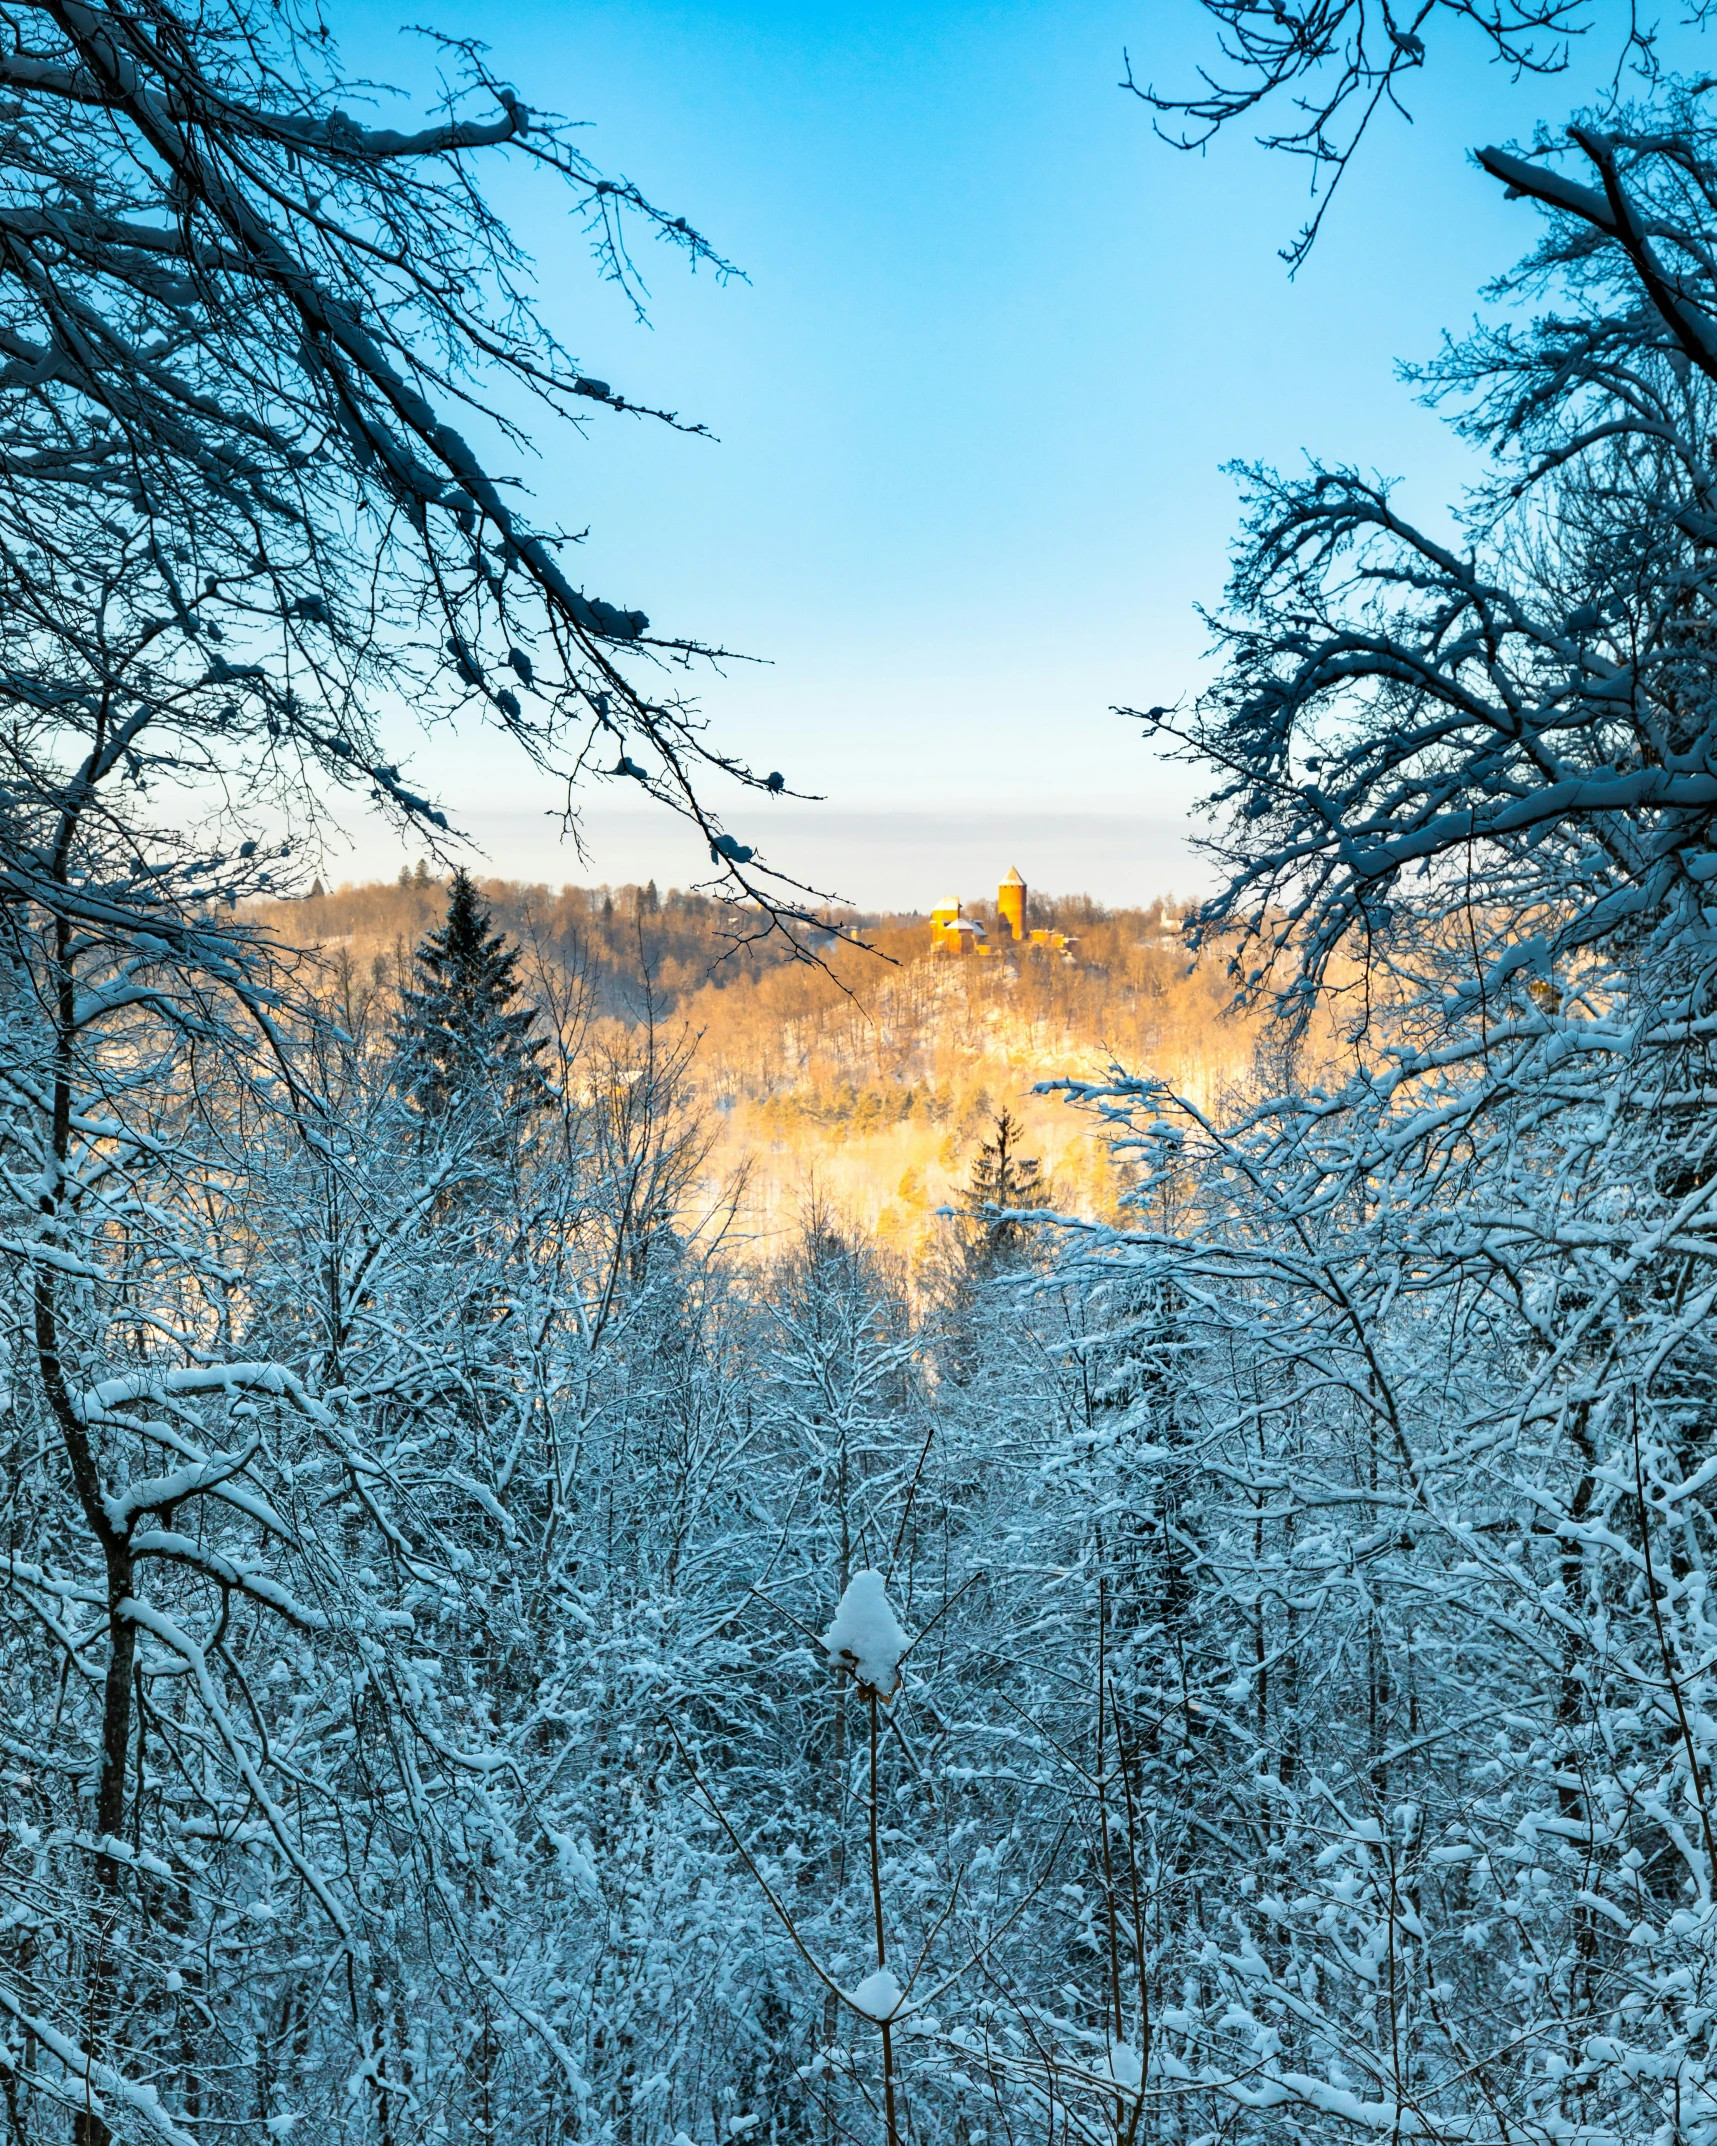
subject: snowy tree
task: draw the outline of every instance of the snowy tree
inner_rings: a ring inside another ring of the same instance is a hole
[[[1020,1152],[1025,1130],[1009,1109],[999,1110],[973,1161],[963,1196],[967,1210],[974,1220],[977,1250],[982,1264],[991,1266],[1018,1245],[1022,1226],[1012,1216],[1016,1211],[1038,1209],[1048,1205],[1049,1191],[1041,1176],[1041,1162]]]
[[[602,272],[631,285],[627,222],[721,268],[692,228],[587,167],[562,123],[531,111],[473,46],[439,42],[443,97],[428,125],[367,126],[347,108],[364,99],[319,17],[236,3],[209,14],[125,5],[21,16],[11,25],[0,152],[11,238],[1,297],[8,368],[0,382],[0,571],[18,740],[10,780],[32,799],[55,793],[60,764],[163,780],[241,766],[248,802],[312,809],[300,785],[311,772],[429,830],[446,823],[390,761],[377,729],[382,702],[487,719],[542,764],[568,768],[597,741],[649,749],[645,786],[692,812],[692,773],[717,756],[687,708],[628,682],[625,652],[661,646],[641,612],[577,590],[557,562],[557,531],[532,517],[502,467],[458,429],[476,423],[504,453],[523,444],[521,405],[565,425],[630,403],[562,352],[531,312],[527,263],[479,189],[479,167],[505,155],[551,176],[584,208]]]
[[[413,956],[417,982],[403,994],[398,1037],[400,1076],[414,1107],[428,1119],[440,1119],[461,1107],[485,1109],[499,1127],[514,1122],[548,1100],[545,1079],[537,1063],[547,1039],[531,1035],[538,1018],[535,1007],[517,1004],[519,951],[494,930],[469,875],[461,867],[453,875],[444,924],[421,941]]]
[[[1708,1454],[1710,835],[1706,364],[1697,356],[1708,199],[1699,91],[1675,92],[1622,127],[1572,132],[1595,188],[1497,151],[1482,161],[1549,210],[1547,238],[1511,288],[1542,306],[1451,346],[1421,378],[1499,462],[1454,546],[1408,523],[1377,484],[1343,468],[1250,473],[1251,517],[1224,617],[1225,674],[1190,716],[1154,715],[1219,775],[1221,888],[1200,923],[1299,1045],[1259,1060],[1271,1083],[1219,1116],[1142,1075],[1083,1087],[1135,1176],[1128,1228],[1090,1231],[1074,1267],[1112,1312],[1101,1350],[1149,1365],[1168,1324],[1173,1355],[1136,1388],[1161,1423],[1142,1481],[1170,1477],[1190,1620],[1145,1633],[1121,1665],[1117,1743],[1150,1771],[1173,1723],[1176,1749],[1147,1801],[1157,1839],[1184,1828],[1156,1895],[1172,1899],[1139,2105],[1258,2136],[1410,2129],[1420,2137],[1705,2135],[1709,2120],[1712,1692],[1703,1622]]]
[[[450,423],[516,391],[570,418],[624,400],[577,370],[531,323],[520,260],[477,190],[471,161],[509,145],[584,194],[606,263],[621,266],[623,212],[706,255],[687,228],[596,177],[465,48],[444,48],[453,108],[420,131],[360,126],[317,23],[241,7],[213,17],[80,9],[14,23],[1,124],[8,203],[0,559],[8,760],[0,802],[8,1483],[5,1933],[0,1939],[0,2078],[17,2138],[188,2138],[207,2125],[392,2139],[423,2122],[569,2124],[591,2091],[551,1996],[589,1903],[576,1851],[557,1864],[540,1797],[510,1791],[535,1759],[541,1634],[562,1604],[512,1584],[520,1530],[570,1535],[557,1408],[602,1405],[601,1338],[624,1338],[603,1248],[637,1241],[634,1216],[605,1217],[576,1096],[549,1112],[498,1201],[447,1202],[448,1188],[497,1176],[467,1130],[418,1153],[364,1034],[331,1029],[304,968],[230,913],[270,881],[263,815],[312,822],[327,784],[359,790],[418,827],[445,824],[383,755],[384,704],[492,718],[545,764],[650,735],[667,794],[705,750],[683,709],[640,698],[618,666],[650,638],[643,618],[573,589],[539,526]]]

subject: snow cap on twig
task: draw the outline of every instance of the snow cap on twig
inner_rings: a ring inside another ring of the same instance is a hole
[[[1112,2041],[1107,2052],[1107,2068],[1109,2076],[1121,2087],[1130,2092],[1136,2092],[1143,2083],[1144,2069],[1139,2053],[1124,2041]]]
[[[888,1601],[884,1576],[873,1569],[853,1574],[841,1598],[833,1621],[822,1639],[834,1669],[851,1671],[862,1691],[890,1702],[899,1686],[899,1664],[909,1642]]]
[[[853,1989],[842,1993],[857,2012],[879,2024],[892,2021],[911,2009],[894,1975],[885,1966],[876,1968]]]

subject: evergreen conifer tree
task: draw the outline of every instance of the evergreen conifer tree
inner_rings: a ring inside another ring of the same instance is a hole
[[[536,1008],[518,1004],[517,949],[495,930],[470,878],[461,868],[454,873],[444,924],[421,940],[414,957],[417,985],[404,991],[400,1022],[400,1061],[403,1090],[425,1120],[445,1119],[463,1107],[486,1107],[512,1125],[547,1099],[547,1083],[536,1061],[545,1039],[532,1037]]]
[[[994,1211],[1046,1207],[1049,1191],[1042,1178],[1040,1161],[1020,1153],[1025,1127],[1004,1107],[994,1118],[991,1136],[981,1143],[965,1191],[965,1204],[976,1225],[975,1253],[983,1265],[1015,1246],[1023,1225],[996,1217]]]

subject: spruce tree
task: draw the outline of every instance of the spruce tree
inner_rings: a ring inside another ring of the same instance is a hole
[[[461,868],[454,873],[444,924],[424,937],[413,955],[417,984],[403,993],[399,1053],[403,1090],[424,1120],[444,1120],[463,1107],[487,1108],[502,1122],[515,1124],[547,1099],[547,1082],[536,1061],[545,1041],[530,1035],[537,1019],[535,1007],[518,1005],[517,950],[496,932],[469,876]]]
[[[1020,1154],[1024,1131],[1022,1124],[1004,1107],[994,1118],[991,1137],[982,1141],[965,1190],[965,1205],[976,1226],[972,1250],[980,1263],[986,1265],[1015,1246],[1023,1225],[995,1217],[995,1211],[1040,1208],[1048,1204],[1049,1190],[1042,1177],[1040,1160]]]

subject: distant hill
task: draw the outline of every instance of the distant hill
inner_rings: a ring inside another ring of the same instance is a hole
[[[940,1229],[934,1212],[964,1185],[980,1135],[1004,1104],[1023,1120],[1061,1206],[1095,1214],[1111,1208],[1115,1187],[1105,1154],[1082,1115],[1032,1089],[1057,1074],[1097,1074],[1112,1062],[1155,1071],[1207,1100],[1246,1075],[1252,1052],[1251,1028],[1226,1016],[1220,963],[1190,969],[1173,908],[1106,909],[1084,898],[1032,899],[1031,922],[1072,936],[1069,952],[1025,946],[988,959],[931,954],[927,919],[842,912],[831,920],[862,933],[873,953],[837,944],[824,950],[825,969],[795,959],[780,934],[759,935],[756,915],[699,895],[636,886],[552,889],[486,880],[481,888],[497,925],[527,948],[526,966],[548,964],[594,1022],[618,1040],[647,1023],[694,1042],[692,1082],[716,1129],[704,1194],[712,1203],[741,1175],[740,1225],[770,1238],[816,1193],[912,1259]],[[288,943],[321,951],[332,988],[362,998],[396,991],[416,943],[445,910],[445,885],[425,875],[256,907],[254,913]]]

